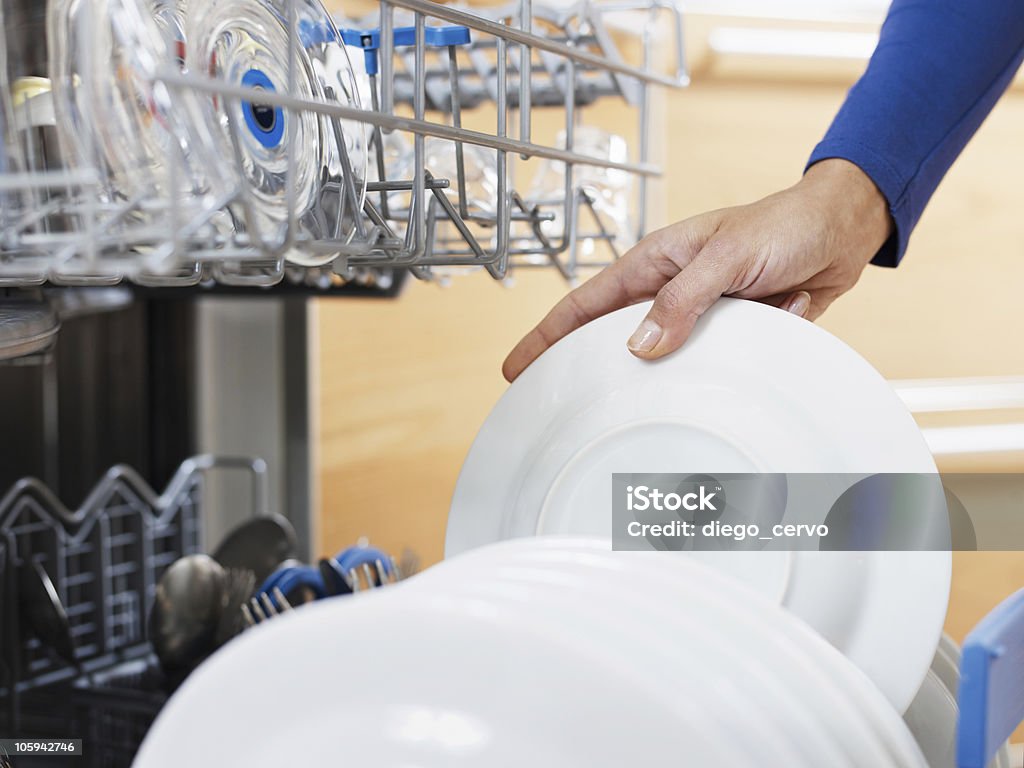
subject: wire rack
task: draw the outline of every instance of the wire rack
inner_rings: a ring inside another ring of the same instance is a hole
[[[387,0],[371,18],[339,21],[336,42],[353,61],[362,104],[305,96],[294,85],[301,73],[302,24],[289,25],[285,82],[274,87],[230,82],[183,68],[171,40],[145,76],[170,95],[193,93],[247,110],[258,121],[273,111],[290,118],[309,114],[327,122],[340,148],[341,173],[327,203],[321,194],[314,215],[327,221],[327,236],[311,236],[300,224],[311,216],[294,191],[301,159],[288,152],[281,226],[269,233],[257,223],[252,191],[239,181],[198,208],[172,193],[189,170],[181,152],[168,150],[161,168],[167,182],[135,196],[111,194],[101,163],[62,167],[36,162],[31,130],[18,132],[18,107],[6,126],[16,148],[0,170],[0,285],[113,284],[126,280],[149,287],[291,285],[326,288],[352,282],[374,285],[403,269],[425,279],[480,268],[501,279],[513,268],[549,266],[573,281],[583,269],[606,264],[643,233],[648,180],[658,172],[651,162],[650,88],[686,85],[682,16],[674,4],[659,0],[549,7],[523,0],[503,9],[473,10],[421,0]],[[619,99],[635,115],[637,141],[619,153],[579,146],[586,108],[607,99]],[[551,113],[562,128],[555,141],[539,141],[533,127],[539,110]],[[609,215],[599,175],[616,175],[616,207],[629,213],[627,223]],[[241,167],[245,121],[228,121],[233,162]],[[4,84],[5,94],[24,95],[24,81]],[[284,142],[292,140],[297,119],[285,120]],[[535,179],[545,174],[558,181],[538,191]],[[289,19],[296,19],[293,0],[284,4]],[[491,121],[489,130],[466,127]],[[341,221],[350,231],[340,238]]]
[[[201,551],[201,513],[205,474],[212,470],[238,470],[252,475],[254,513],[264,513],[267,500],[265,465],[260,459],[202,456],[185,461],[162,494],[158,494],[129,466],[112,467],[77,510],[68,510],[43,483],[33,478],[22,479],[0,498],[0,647],[0,703],[12,704],[9,714],[17,713],[17,697],[28,691],[70,679],[85,671],[96,670],[149,650],[145,642],[145,626],[160,575],[180,556]],[[32,560],[44,567],[67,613],[74,650],[74,663],[58,657],[38,639],[19,630],[19,580]]]
[[[33,478],[22,479],[0,498],[0,729],[10,737],[48,737],[69,731],[87,742],[84,765],[110,768],[129,765],[148,728],[167,699],[168,687],[146,637],[146,623],[161,574],[179,557],[201,551],[205,479],[211,471],[242,472],[250,478],[253,514],[265,514],[267,501],[266,466],[260,459],[203,455],[185,460],[163,492],[159,494],[129,466],[115,466],[102,478],[77,510],[68,510],[43,483]],[[32,562],[43,566],[66,613],[73,645],[73,660],[61,657],[43,643],[25,623],[24,582]],[[64,764],[59,757],[53,764],[43,757],[39,765]]]

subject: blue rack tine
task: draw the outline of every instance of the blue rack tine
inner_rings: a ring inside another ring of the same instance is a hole
[[[347,45],[363,48],[367,75],[378,75],[378,60],[377,51],[380,46],[380,28],[368,30],[345,29],[340,31],[343,42]],[[424,41],[427,46],[438,48],[465,45],[470,43],[470,31],[468,27],[457,25],[450,26],[425,26]],[[394,46],[415,46],[415,27],[397,27],[393,31]]]
[[[958,699],[960,717],[957,738],[957,761],[959,768],[985,768],[996,752],[1024,719],[1024,590],[1020,590],[1005,600],[980,621],[964,641]]]

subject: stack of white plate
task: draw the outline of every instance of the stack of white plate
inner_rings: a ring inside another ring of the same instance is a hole
[[[724,575],[684,558],[611,551],[604,540],[553,537],[496,544],[454,559],[398,587],[303,608],[242,635],[197,670],[160,715],[137,759],[137,766],[314,764],[334,760],[352,765],[604,767],[640,764],[703,766],[855,766],[924,768],[924,758],[897,712],[858,669],[800,621]]]
[[[956,768],[956,738],[959,715],[957,699],[960,677],[960,648],[948,635],[943,634],[930,669],[912,703],[904,714],[904,720],[921,749],[930,768]],[[989,768],[1011,768],[1011,756],[1008,741],[991,760]]]
[[[399,587],[304,608],[246,634],[203,665],[174,697],[142,747],[139,766],[240,765],[326,761],[401,766],[616,766],[642,764],[690,766],[952,768],[950,692],[932,665],[948,603],[950,552],[613,552],[611,546],[611,473],[931,473],[935,465],[912,418],[884,380],[857,354],[814,325],[763,305],[724,299],[706,314],[683,350],[653,365],[631,357],[622,343],[648,310],[643,304],[600,318],[553,346],[514,383],[484,424],[460,476],[448,524],[447,561]],[[785,515],[786,487],[759,489]]]

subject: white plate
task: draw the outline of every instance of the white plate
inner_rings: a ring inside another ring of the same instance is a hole
[[[948,722],[948,705],[945,697],[941,696],[936,690],[931,677],[936,677],[948,693],[958,716],[958,708],[956,702],[960,676],[959,669],[961,654],[959,647],[949,635],[943,633],[932,664],[931,670],[905,716],[916,730],[920,730],[927,724],[921,722],[929,717],[928,712],[937,710],[947,713]],[[1012,762],[1008,742],[1003,744],[990,763],[990,768],[1010,768]],[[944,734],[937,734],[937,738],[944,739]],[[927,749],[934,749],[934,744],[930,744]]]
[[[625,340],[648,310],[649,304],[633,306],[594,321],[554,345],[518,378],[490,413],[467,457],[453,498],[446,541],[447,556],[500,539],[558,533],[609,535],[611,514],[610,473],[615,472],[831,472],[835,473],[936,472],[934,462],[913,419],[884,379],[859,356],[828,333],[792,315],[758,303],[724,299],[707,312],[682,350],[654,363],[637,360],[624,347]],[[946,611],[951,563],[949,552],[785,553],[759,551],[744,570],[746,582],[768,595],[785,593],[783,603],[862,668],[901,713],[910,704],[932,659]]]
[[[923,758],[902,721],[881,694],[860,671],[803,625],[741,585],[687,560],[659,554],[611,552],[606,542],[578,538],[546,537],[488,546],[450,560],[425,572],[412,583],[445,592],[462,583],[465,590],[491,590],[491,601],[506,599],[494,589],[502,580],[543,583],[542,573],[548,573],[547,590],[563,594],[574,579],[579,579],[577,602],[588,603],[612,623],[629,624],[644,638],[634,648],[647,647],[648,636],[663,635],[677,641],[676,659],[684,661],[684,676],[711,672],[724,688],[739,681],[746,702],[755,704],[755,717],[744,716],[738,703],[735,719],[751,726],[767,724],[781,736],[789,735],[814,765],[923,766]],[[674,686],[671,664],[665,664],[663,673],[666,686]],[[534,590],[531,601],[559,600]],[[712,647],[694,645],[697,634],[712,643]],[[845,758],[827,757],[830,749],[845,753]],[[786,763],[765,741],[764,750]]]
[[[770,752],[779,763],[793,766],[830,764],[828,736],[817,729],[794,740],[786,727],[803,716],[801,699],[773,688],[765,667],[755,658],[741,654],[725,637],[728,627],[705,619],[702,601],[665,600],[665,594],[674,588],[667,581],[643,577],[659,566],[652,560],[639,563],[623,559],[609,560],[613,553],[599,547],[594,540],[547,537],[488,546],[429,569],[411,582],[419,589],[477,595],[491,603],[520,602],[530,614],[551,621],[553,633],[572,631],[597,636],[635,666],[636,670],[699,706],[705,728],[724,731],[748,755]],[[716,595],[713,584],[708,593],[711,600]],[[744,723],[743,729],[735,729],[736,722]]]
[[[917,695],[904,715],[904,719],[926,758],[930,768],[956,768],[956,741],[958,710],[955,699],[939,677],[933,671],[929,670]]]
[[[959,669],[961,658],[960,650],[957,644],[947,634],[943,632],[930,670],[935,673],[953,697],[957,696],[959,684]]]
[[[739,762],[729,745],[709,739],[697,709],[672,700],[668,690],[636,680],[627,661],[608,652],[597,639],[553,636],[518,610],[465,598],[427,595],[400,587],[309,605],[243,634],[201,665],[172,697],[145,738],[134,768],[193,766],[217,768],[293,765],[370,765],[433,768],[537,766],[541,768],[617,768],[624,765],[678,766],[682,755],[692,766],[756,766],[757,758]]]
[[[622,592],[622,585],[613,581],[623,574],[609,574],[599,562],[578,553],[561,553],[570,563],[533,558],[520,552],[488,564],[485,568],[461,567],[450,572],[432,569],[414,580],[416,589],[476,600],[489,606],[522,613],[527,621],[547,626],[548,633],[570,641],[574,638],[593,638],[632,669],[634,676],[666,691],[683,718],[698,717],[706,735],[735,752],[733,760],[756,763],[763,752],[772,753],[779,765],[795,768],[822,763],[805,761],[800,755],[807,745],[795,743],[781,726],[791,714],[783,701],[775,701],[772,709],[765,709],[764,687],[744,673],[743,660],[722,647],[714,627],[701,626],[696,609],[685,632],[668,616],[657,616],[657,606],[650,603],[649,596]],[[804,742],[820,743],[824,735],[816,733]],[[571,563],[574,556],[586,562]],[[744,723],[743,729],[736,729],[736,722]]]
[[[466,556],[449,561],[458,568],[432,568],[416,580],[419,586],[451,593],[478,595],[490,603],[520,602],[531,615],[550,621],[553,633],[580,632],[593,634],[632,662],[638,673],[658,680],[668,690],[698,706],[704,727],[716,733],[724,730],[744,755],[771,754],[775,765],[845,765],[842,748],[809,710],[798,679],[780,685],[772,668],[746,648],[739,648],[729,635],[729,626],[706,616],[702,601],[664,600],[666,584],[643,578],[644,570],[627,561],[622,569],[585,550],[494,552],[490,546],[483,550],[492,561],[466,561]],[[865,754],[871,754],[870,745],[857,738]],[[653,583],[658,586],[652,592],[645,588]]]

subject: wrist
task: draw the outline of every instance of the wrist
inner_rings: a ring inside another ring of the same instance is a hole
[[[810,194],[824,210],[831,223],[839,244],[863,256],[865,263],[873,257],[894,232],[894,224],[889,209],[888,201],[870,177],[856,165],[844,159],[830,158],[819,162],[809,168],[798,185]]]

